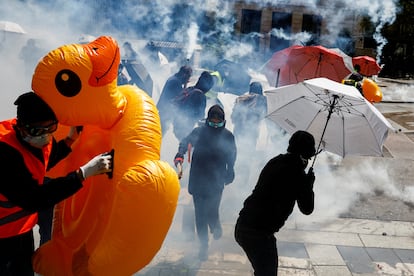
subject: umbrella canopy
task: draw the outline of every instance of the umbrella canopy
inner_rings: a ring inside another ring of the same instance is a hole
[[[360,69],[359,73],[365,76],[371,76],[376,75],[380,72],[381,68],[374,58],[373,58],[369,56],[356,56],[358,57],[353,57],[352,60],[354,67],[357,65],[361,68]]]
[[[318,148],[334,153],[343,157],[349,155],[372,156],[383,156],[382,146],[392,126],[380,112],[360,94],[356,88],[333,81],[326,78],[316,78],[296,84],[265,91],[268,103],[268,113],[267,117],[291,134],[298,130],[305,130],[314,135],[315,141],[319,141]]]
[[[294,73],[288,63],[289,55],[292,49],[298,48],[302,48],[303,46],[298,45],[294,45],[276,52],[272,56],[266,63],[263,67],[261,71],[266,77],[270,85],[277,87],[292,84],[291,80],[295,79]]]
[[[14,22],[8,21],[0,21],[0,31],[15,33],[24,34],[26,33],[22,27],[18,24]]]
[[[264,69],[264,73],[267,75],[276,75],[276,87],[291,84],[295,84],[305,80],[320,77],[324,77],[339,82],[352,72],[345,64],[343,57],[338,53],[333,50],[320,46],[298,46],[296,45],[275,53],[270,60],[275,59],[275,61],[269,61]]]
[[[350,72],[353,72],[354,70],[353,62],[352,61],[352,57],[343,52],[341,49],[337,48],[328,48],[331,50],[339,54],[343,58],[344,62],[345,65]]]

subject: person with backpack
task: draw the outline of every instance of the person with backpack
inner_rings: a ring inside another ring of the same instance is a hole
[[[183,89],[185,89],[189,80],[192,75],[193,69],[189,66],[185,65],[180,67],[179,71],[172,76],[168,78],[164,86],[159,99],[157,103],[157,108],[159,112],[162,134],[163,135],[168,131],[171,123],[174,116],[173,100],[182,93]]]
[[[258,82],[251,82],[248,93],[237,97],[234,104],[231,117],[233,125],[233,131],[239,147],[255,149],[259,133],[260,122],[262,121],[267,113],[267,101],[263,93],[262,85]]]
[[[205,261],[208,257],[209,228],[215,240],[221,238],[222,234],[222,229],[219,217],[219,209],[223,191],[225,186],[233,182],[235,176],[234,171],[234,165],[236,160],[237,150],[233,134],[229,130],[225,128],[225,114],[223,109],[218,105],[214,105],[209,109],[207,118],[204,124],[195,128],[185,137],[180,142],[177,154],[174,159],[174,165],[179,168],[178,175],[182,176],[181,166],[184,160],[184,156],[188,150],[188,145],[191,144],[193,148],[193,152],[191,160],[191,165],[189,174],[188,191],[193,197],[196,229],[200,244],[199,253],[200,260]]]
[[[193,129],[197,122],[203,119],[205,115],[206,103],[206,93],[213,87],[214,83],[213,77],[211,75],[208,71],[203,71],[200,76],[195,86],[189,87],[183,90],[184,91],[173,100],[175,108],[174,112],[175,114],[173,120],[173,131],[177,139],[180,141]]]

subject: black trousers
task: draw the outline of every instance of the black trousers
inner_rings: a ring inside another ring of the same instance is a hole
[[[210,195],[193,195],[193,200],[195,212],[195,221],[197,234],[202,247],[208,246],[208,228],[212,233],[216,228],[221,228],[221,225],[219,215],[219,211],[222,195],[222,190]]]
[[[0,239],[0,276],[33,276],[34,274],[32,266],[32,258],[34,251],[34,244],[33,231],[28,232],[14,237]]]
[[[247,228],[242,225],[237,221],[235,228],[235,241],[239,244],[246,254],[254,270],[254,276],[273,276],[277,275],[278,263],[278,254],[277,250],[276,239],[273,234],[266,234],[256,230]]]

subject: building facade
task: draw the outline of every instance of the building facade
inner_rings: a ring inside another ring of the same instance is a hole
[[[333,30],[338,33],[334,40],[331,36],[331,32],[327,23],[331,19],[318,12],[318,10],[323,10],[328,1],[318,1],[317,5],[320,9],[308,6],[305,1],[297,0],[295,1],[286,1],[283,5],[283,1],[279,1],[277,6],[269,4],[265,6],[252,3],[248,1],[236,1],[234,7],[236,18],[235,33],[239,36],[240,40],[250,42],[257,52],[267,54],[288,47],[294,43],[310,45],[315,44],[320,44],[329,47],[339,48],[349,55],[366,55],[375,56],[375,51],[376,45],[371,34],[367,33],[361,26],[360,22],[363,18],[352,11],[342,10],[343,19],[340,23],[340,30]]]

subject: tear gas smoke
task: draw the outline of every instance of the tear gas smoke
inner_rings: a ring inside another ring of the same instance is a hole
[[[140,53],[143,49],[142,38],[158,40],[176,41],[186,45],[186,58],[193,54],[196,43],[206,47],[224,49],[224,56],[218,57],[210,53],[204,56],[204,61],[226,58],[232,59],[254,54],[252,45],[233,40],[234,18],[231,1],[197,0],[186,6],[179,1],[164,0],[144,1],[124,1],[124,7],[97,14],[92,1],[66,1],[62,0],[44,1],[3,1],[0,5],[0,17],[6,20],[17,22],[26,30],[26,34],[19,35],[5,34],[1,39],[1,55],[0,82],[2,84],[1,119],[7,119],[15,116],[15,107],[13,103],[17,96],[30,89],[31,76],[24,76],[24,61],[18,58],[19,52],[28,38],[34,38],[44,53],[62,44],[77,43],[82,34],[89,34],[93,36],[110,35],[117,39],[120,43],[127,40],[133,42],[133,47]],[[395,197],[413,201],[414,188],[409,188],[404,191],[393,184],[393,180],[387,172],[386,164],[379,164],[374,168],[370,160],[358,163],[358,166],[337,167],[335,163],[342,163],[336,157],[324,152],[318,159],[315,166],[316,181],[315,185],[316,199],[315,216],[326,217],[334,217],[346,212],[360,194],[369,194],[380,188]],[[270,124],[263,124],[257,150],[248,160],[239,158],[237,162],[235,181],[225,189],[222,204],[222,219],[224,223],[233,223],[244,200],[254,187],[259,173],[266,162],[275,155],[286,152],[288,136],[276,127],[272,129]],[[338,4],[355,14],[367,14],[375,25],[376,38],[379,43],[378,56],[386,42],[379,34],[383,26],[394,21],[397,8],[394,0],[356,1],[329,1],[329,6],[317,7],[316,1],[292,1],[249,1],[264,6],[268,5],[307,4],[310,9],[315,8],[315,13],[323,16],[329,31],[324,40],[333,42],[337,36],[345,16],[338,7]],[[155,90],[153,95],[155,102],[167,78],[178,70],[181,64],[171,59],[168,65],[152,67],[152,62],[145,63],[154,81]],[[173,159],[178,147],[178,142],[170,131],[163,140],[161,157],[173,166]],[[235,95],[221,93],[219,97],[224,104],[228,129],[232,129],[230,117]],[[288,35],[275,28],[270,34],[291,40],[306,41],[310,38],[308,33]],[[396,88],[394,93],[400,93],[402,98],[408,97],[408,86],[402,89]],[[204,13],[214,13],[217,19],[213,22],[205,21]],[[188,162],[181,183],[185,187],[188,180]],[[251,68],[250,74],[262,81],[266,90],[265,80]],[[250,175],[244,175],[243,167],[249,167]],[[176,217],[176,223],[180,223],[182,217]]]

